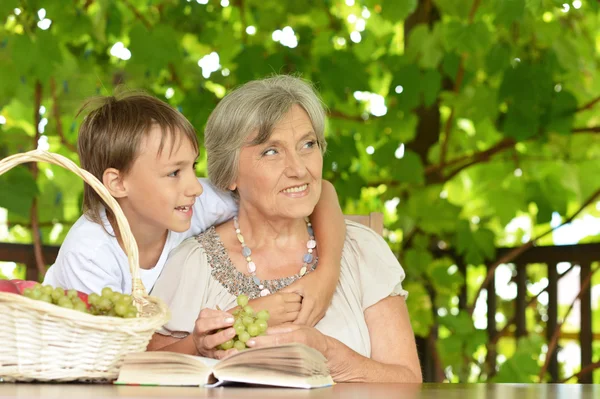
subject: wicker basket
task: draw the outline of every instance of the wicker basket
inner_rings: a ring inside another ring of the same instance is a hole
[[[98,179],[63,156],[43,151],[37,150],[8,157],[0,161],[0,175],[22,163],[43,161],[64,167],[79,176],[98,193],[114,213],[128,257],[133,282],[132,296],[139,311],[139,317],[131,319],[91,315],[9,293],[0,292],[0,381],[99,381],[115,379],[125,354],[144,351],[154,332],[168,321],[169,313],[165,304],[157,298],[148,296],[139,277],[139,257],[137,245],[122,210]]]

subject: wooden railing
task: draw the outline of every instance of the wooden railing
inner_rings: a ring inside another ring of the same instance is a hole
[[[517,287],[517,296],[514,302],[515,316],[499,331],[495,317],[497,309],[497,297],[495,293],[495,276],[488,283],[487,310],[487,331],[490,338],[487,361],[489,370],[496,370],[496,357],[495,346],[501,336],[513,336],[517,338],[527,335],[526,314],[527,307],[535,303],[537,297],[529,297],[527,290],[527,269],[529,264],[546,264],[548,271],[548,285],[545,290],[548,294],[548,304],[546,328],[546,337],[550,347],[556,338],[578,338],[581,350],[581,370],[588,368],[592,365],[592,341],[600,337],[592,331],[591,264],[600,260],[600,244],[580,244],[576,245],[533,247],[512,260],[516,270],[515,280]],[[557,263],[566,262],[580,267],[580,286],[584,287],[579,295],[581,324],[579,334],[556,333],[561,323],[558,319],[558,282],[566,273],[558,274]],[[39,278],[32,245],[23,244],[0,243],[0,261],[16,262],[27,265],[27,279],[34,280]],[[418,345],[424,374],[424,380],[434,382],[442,378],[434,365],[434,356],[430,349],[435,347],[436,331],[427,339],[419,339]],[[552,350],[548,366],[548,371],[552,382],[559,382],[559,370],[557,358],[557,350]],[[43,257],[49,265],[54,262],[58,253],[58,246],[43,246]],[[459,295],[459,308],[467,310],[468,291],[465,285]],[[578,378],[580,383],[592,383],[592,373],[585,373]],[[458,260],[457,266],[466,277],[468,268]],[[496,256],[501,257],[513,248],[499,248]],[[437,255],[453,256],[450,252],[438,252]]]

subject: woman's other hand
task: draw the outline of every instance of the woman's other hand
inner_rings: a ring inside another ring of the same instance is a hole
[[[287,324],[268,328],[265,335],[254,337],[247,341],[246,345],[251,348],[277,346],[292,343],[300,343],[313,348],[317,350],[327,357],[329,346],[329,338],[317,330],[316,328],[303,325],[293,324]]]
[[[235,330],[232,326],[234,322],[234,317],[229,313],[219,310],[204,308],[200,312],[195,324],[192,334],[193,341],[200,356],[221,359],[237,352],[237,350],[231,349],[226,351],[216,348],[221,344],[234,338],[235,334]]]

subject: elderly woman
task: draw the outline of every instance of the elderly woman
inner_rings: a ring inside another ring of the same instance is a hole
[[[205,133],[209,177],[217,187],[235,192],[239,201],[239,213],[237,217],[181,244],[172,254],[152,293],[165,301],[171,309],[172,319],[152,341],[151,348],[180,351],[215,357],[228,355],[215,347],[235,336],[232,315],[220,310],[235,307],[236,296],[243,293],[251,298],[272,295],[313,270],[318,264],[318,249],[308,217],[312,212],[320,196],[323,159],[326,144],[324,136],[325,114],[320,100],[310,85],[300,79],[288,76],[278,76],[250,82],[233,91],[220,102],[209,118]],[[246,344],[255,347],[300,342],[319,350],[327,359],[332,378],[339,382],[421,382],[422,378],[413,334],[405,302],[407,292],[402,289],[404,271],[383,239],[369,228],[348,221],[339,282],[331,304],[324,318],[313,327],[287,323],[269,327],[267,335],[250,338]]]

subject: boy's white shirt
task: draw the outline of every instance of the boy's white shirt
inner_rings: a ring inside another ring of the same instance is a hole
[[[103,287],[109,287],[115,291],[130,294],[132,289],[132,280],[127,257],[114,235],[112,227],[106,218],[106,213],[103,208],[101,212],[104,227],[82,215],[71,228],[61,246],[55,263],[47,272],[43,283],[68,289],[72,288],[85,293],[100,293]],[[148,292],[152,289],[166,262],[170,251],[186,239],[203,231],[213,225],[225,222],[233,217],[237,211],[237,205],[230,194],[218,190],[206,179],[199,179],[204,189],[202,195],[197,198],[194,204],[190,230],[182,233],[170,231],[157,264],[151,269],[140,269],[140,276],[145,287]]]

